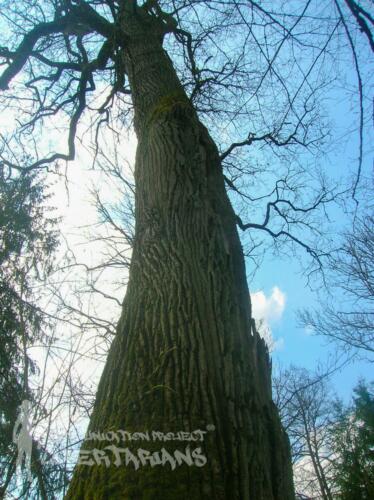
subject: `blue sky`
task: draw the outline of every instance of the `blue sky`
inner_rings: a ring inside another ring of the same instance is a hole
[[[302,274],[300,264],[292,257],[279,259],[267,254],[258,272],[249,284],[251,292],[261,290],[270,298],[274,286],[278,287],[284,295],[285,303],[282,316],[270,323],[274,339],[283,338],[282,347],[273,353],[274,361],[283,364],[293,364],[310,369],[314,369],[319,362],[325,362],[332,356],[336,356],[336,347],[332,344],[327,344],[326,340],[310,334],[297,325],[296,311],[301,308],[312,307],[318,308],[317,293],[306,285],[306,276]],[[330,179],[346,185],[352,184],[358,169],[359,141],[358,127],[359,119],[359,100],[356,75],[351,54],[346,53],[346,63],[339,61],[343,66],[343,76],[326,92],[324,104],[327,118],[330,125],[330,134],[323,153],[317,160]],[[363,80],[367,85],[364,89],[364,151],[360,188],[364,190],[369,182],[374,182],[373,157],[373,147],[374,141],[371,108],[372,104],[373,72],[371,68],[372,63],[369,58],[359,62]],[[365,361],[355,360],[333,375],[332,380],[337,394],[346,400],[350,398],[353,388],[360,378],[373,379],[373,365]],[[330,207],[328,211],[332,222],[327,228],[333,238],[337,238],[338,233],[351,228],[352,218],[345,213],[342,208],[335,205]],[[315,288],[324,299],[322,282],[317,280],[314,284]],[[335,290],[334,303],[336,307],[343,298],[341,292]],[[301,249],[299,253],[301,264],[306,264],[306,255]],[[351,211],[355,206],[348,194],[348,207]],[[359,211],[365,209],[364,203],[360,202]],[[367,47],[361,44],[362,54]],[[248,270],[252,265],[247,261]]]
[[[313,370],[319,362],[326,363],[328,359],[337,355],[337,350],[334,344],[328,344],[326,340],[311,334],[297,324],[296,310],[309,307],[319,307],[317,290],[323,299],[323,286],[321,281],[314,282],[314,292],[307,285],[307,277],[302,272],[300,263],[292,257],[279,259],[267,254],[258,272],[249,284],[251,292],[262,290],[269,299],[271,296],[273,287],[278,287],[285,296],[285,305],[281,317],[270,323],[275,340],[282,338],[282,346],[273,353],[273,360],[284,365],[293,364]],[[346,182],[353,178],[357,169],[358,145],[357,114],[350,111],[352,104],[342,100],[342,92],[335,91],[331,96],[328,106],[333,126],[332,130],[331,147],[328,153],[320,160],[331,178]],[[356,359],[332,375],[331,379],[336,393],[347,401],[351,396],[353,388],[360,378],[373,379],[373,367],[371,363]],[[373,175],[372,130],[366,129],[364,139],[364,157],[361,185],[364,189],[368,179]],[[328,210],[331,217],[330,231],[336,234],[351,227],[351,220],[339,206],[333,206]],[[339,291],[334,297],[335,306],[344,299]],[[301,265],[306,263],[306,255],[301,249],[299,253]],[[364,204],[360,203],[359,210],[364,210]],[[348,203],[354,207],[352,200]],[[248,270],[251,264],[247,262]]]
[[[263,290],[267,298],[271,297],[273,287],[277,286],[285,296],[285,303],[282,315],[269,322],[275,340],[284,339],[281,345],[272,355],[274,363],[278,362],[284,366],[291,364],[312,370],[316,368],[319,363],[328,363],[329,359],[336,356],[337,351],[333,344],[327,345],[326,340],[308,333],[297,324],[296,312],[300,308],[312,306],[318,307],[316,294],[305,286],[305,278],[299,274],[299,265],[291,260],[280,262],[268,258],[252,283],[251,291]],[[352,390],[360,378],[373,379],[373,368],[368,362],[356,361],[347,365],[332,375],[331,380],[338,396],[348,401],[352,394]]]

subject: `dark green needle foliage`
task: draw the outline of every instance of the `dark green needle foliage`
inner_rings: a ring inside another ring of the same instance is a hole
[[[361,381],[354,392],[353,405],[347,408],[338,407],[338,421],[333,435],[335,451],[339,457],[334,463],[336,470],[335,476],[340,498],[344,500],[369,500],[374,498],[374,384],[369,385]]]
[[[0,171],[0,493],[13,478],[16,455],[15,445],[12,441],[12,432],[18,409],[23,399],[34,399],[28,384],[29,377],[38,369],[27,353],[27,347],[46,336],[47,326],[44,314],[38,304],[38,300],[43,290],[44,277],[51,271],[51,258],[57,246],[57,234],[54,227],[56,221],[47,214],[48,197],[42,184],[43,180],[38,173],[25,171],[9,177],[5,171]]]

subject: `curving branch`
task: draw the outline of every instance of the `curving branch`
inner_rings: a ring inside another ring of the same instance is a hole
[[[297,138],[297,127],[296,130],[283,140],[278,139],[272,133],[268,133],[257,137],[253,134],[249,133],[247,139],[243,141],[234,143],[230,145],[228,149],[220,155],[221,162],[228,156],[236,149],[245,146],[251,145],[255,142],[259,142],[263,141],[267,143],[276,145],[277,146],[285,146],[293,144],[303,145],[307,146],[308,144],[304,142]]]
[[[288,230],[283,229],[278,230],[274,230],[269,227],[272,211],[277,214],[286,226],[301,223],[305,225],[306,223],[297,219],[292,220],[287,212],[283,211],[282,206],[285,206],[293,212],[305,214],[312,212],[322,205],[329,203],[335,199],[336,195],[329,192],[324,189],[312,204],[306,207],[301,207],[297,206],[291,201],[280,196],[280,184],[284,184],[284,180],[278,180],[275,187],[276,199],[267,203],[266,211],[263,223],[244,223],[240,217],[236,215],[237,224],[242,231],[249,229],[258,229],[264,231],[274,238],[278,238],[283,236],[291,240],[299,245],[303,248],[317,261],[320,268],[322,267],[321,257],[329,255],[326,253],[320,253],[309,245],[293,234]]]
[[[248,224],[243,223],[240,217],[236,215],[237,224],[240,228],[240,229],[244,231],[249,228],[260,229],[266,232],[274,238],[278,238],[284,236],[290,239],[302,247],[317,261],[321,269],[322,263],[320,258],[327,254],[320,254],[309,245],[305,243],[288,231],[282,230],[278,231],[274,231],[269,228],[265,224],[247,223]]]
[[[363,85],[361,73],[356,50],[354,42],[345,19],[343,13],[337,0],[334,0],[337,9],[349,42],[352,52],[354,63],[355,71],[357,76],[357,80],[359,97],[359,148],[358,167],[356,177],[353,188],[352,193],[352,198],[358,206],[358,202],[356,198],[356,192],[360,181],[362,169],[363,159],[363,149],[364,121],[364,115],[363,92]]]
[[[344,0],[359,25],[361,30],[367,37],[372,50],[374,53],[374,39],[373,34],[370,29],[369,22],[374,28],[374,18],[356,2],[353,0]]]
[[[40,38],[50,35],[63,32],[68,26],[71,16],[66,16],[58,20],[52,22],[40,24],[37,26],[24,36],[23,40],[18,47],[16,51],[11,52],[4,48],[0,51],[0,56],[9,58],[11,61],[9,65],[4,71],[0,77],[0,90],[7,90],[11,81],[21,70],[31,55],[36,44]]]
[[[11,81],[21,70],[31,55],[35,55],[34,48],[36,44],[40,39],[53,34],[76,34],[76,27],[84,25],[89,31],[94,31],[102,35],[106,38],[110,38],[114,32],[113,25],[99,15],[96,11],[86,4],[82,4],[78,7],[73,7],[67,15],[58,18],[53,21],[39,24],[30,31],[25,34],[22,41],[14,52],[10,52],[7,48],[0,48],[0,56],[5,57],[11,61],[0,77],[0,90],[7,90]],[[48,65],[52,65],[51,60]],[[69,63],[64,63],[65,67]]]
[[[77,101],[76,108],[70,120],[68,136],[68,153],[55,153],[49,157],[40,159],[26,167],[15,164],[3,158],[0,163],[11,169],[26,171],[39,168],[52,163],[58,160],[70,161],[75,158],[75,139],[78,123],[86,107],[86,93],[94,88],[93,72],[99,69],[104,69],[111,54],[112,41],[106,40],[103,44],[96,59],[88,63],[80,65],[81,75],[77,93],[68,102]],[[32,124],[39,118],[44,115],[34,117]]]

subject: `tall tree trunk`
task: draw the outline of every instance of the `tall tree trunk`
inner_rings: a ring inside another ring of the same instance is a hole
[[[126,15],[122,23],[125,36],[124,60],[133,96],[138,144],[135,170],[136,192],[136,231],[129,282],[116,337],[113,342],[101,380],[89,428],[90,433],[124,430],[130,433],[158,431],[162,433],[200,430],[205,431],[202,441],[162,440],[148,439],[119,442],[86,439],[82,449],[85,463],[102,460],[101,465],[77,465],[67,499],[197,499],[286,500],[294,498],[288,443],[271,398],[270,364],[266,347],[253,327],[243,254],[236,228],[235,216],[226,192],[217,148],[189,102],[168,56],[162,47],[162,39],[152,20]],[[137,467],[127,451],[121,452],[122,462],[111,446],[129,449],[137,459],[141,448],[148,464]],[[153,453],[153,460],[165,463],[151,466],[146,452]],[[179,452],[187,455],[181,465]]]

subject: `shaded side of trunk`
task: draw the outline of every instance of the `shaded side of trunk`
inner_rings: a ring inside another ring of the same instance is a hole
[[[235,216],[227,195],[217,148],[197,116],[182,88],[169,58],[163,49],[161,38],[129,18],[123,23],[127,36],[124,58],[133,94],[136,129],[139,141],[136,159],[136,234],[128,287],[119,324],[100,383],[89,431],[170,432],[202,430],[203,441],[157,440],[126,441],[119,444],[138,456],[140,447],[165,465],[141,465],[136,471],[133,463],[117,465],[108,447],[114,442],[88,441],[82,446],[88,455],[94,447],[110,457],[110,464],[81,465],[76,468],[67,499],[175,499],[286,500],[294,498],[288,443],[271,399],[270,366],[267,350],[251,323],[250,303],[243,254],[236,228]],[[182,450],[194,463],[173,466],[162,448],[174,459]]]

